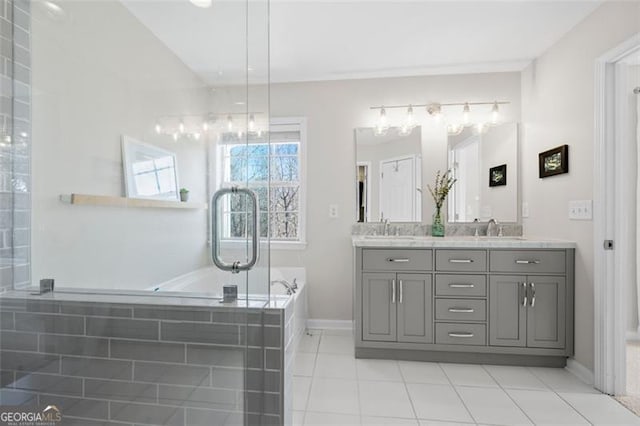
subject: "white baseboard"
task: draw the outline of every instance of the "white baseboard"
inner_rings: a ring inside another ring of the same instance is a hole
[[[353,330],[353,321],[349,320],[337,320],[315,319],[307,319],[307,329],[316,329],[339,330]]]
[[[594,373],[589,369],[578,362],[574,358],[569,358],[567,361],[566,370],[568,371],[585,383],[593,386],[594,382]]]

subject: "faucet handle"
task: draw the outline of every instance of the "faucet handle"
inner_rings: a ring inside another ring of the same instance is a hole
[[[503,226],[499,226],[498,237],[503,237]]]

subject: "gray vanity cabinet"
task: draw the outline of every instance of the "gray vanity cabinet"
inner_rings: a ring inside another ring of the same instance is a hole
[[[565,347],[566,310],[565,306],[566,282],[565,277],[547,276],[505,276],[495,275],[490,277],[489,344],[493,346],[504,346],[538,348],[554,348],[561,349]]]
[[[397,305],[395,302],[395,287],[396,273],[364,273],[362,276],[362,290],[363,306],[362,317],[363,323],[362,336],[363,340],[376,341],[390,341],[395,342],[397,339]]]
[[[433,341],[432,308],[432,288],[431,275],[425,274],[393,273],[363,273],[362,278],[362,339],[367,341],[416,343],[429,343]]]
[[[397,323],[397,341],[409,343],[431,343],[433,339],[432,326],[433,328],[432,311],[432,286],[431,275],[423,274],[398,274]]]
[[[463,248],[356,247],[354,299],[356,357],[407,359],[450,362],[519,364],[563,367],[573,350],[574,249],[569,248],[531,248],[523,249],[471,247]]]

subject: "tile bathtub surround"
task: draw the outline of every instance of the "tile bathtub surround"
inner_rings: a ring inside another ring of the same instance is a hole
[[[431,235],[431,225],[418,223],[391,223],[389,229],[389,235],[408,236],[427,236]],[[487,224],[483,222],[478,224],[447,224],[445,228],[445,236],[474,236],[477,228],[480,236],[486,236]],[[383,235],[384,229],[384,224],[375,222],[369,223],[357,223],[352,226],[351,234],[354,236],[363,235]],[[503,228],[503,236],[523,236],[523,229],[522,225],[511,223],[498,225]]]
[[[30,51],[31,47],[30,32],[30,2],[1,0],[0,5],[0,76],[0,163],[0,292],[13,288],[22,288],[30,284],[30,230],[31,178],[30,173],[31,143],[31,90]]]
[[[354,347],[350,331],[312,330],[304,336],[297,347],[293,384],[294,397],[292,418],[295,426],[330,425],[348,426],[399,425],[419,426],[464,424],[495,425],[567,424],[576,425],[640,425],[640,419],[608,395],[601,394],[564,369],[439,363],[386,360],[355,359],[347,352]],[[329,373],[323,364],[331,357],[342,377]]]
[[[66,424],[90,425],[94,424],[199,425],[283,424],[286,400],[283,393],[288,384],[282,367],[292,362],[293,335],[283,324],[293,322],[292,309],[276,309],[196,308],[87,302],[43,301],[31,298],[16,299],[5,296],[0,298],[0,405],[23,404],[56,404],[61,410]],[[284,354],[288,343],[289,355]]]

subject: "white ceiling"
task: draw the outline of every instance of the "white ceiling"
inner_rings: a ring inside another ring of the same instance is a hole
[[[373,0],[334,1],[316,0],[272,0],[270,11],[270,50],[271,82],[280,82],[499,71],[519,71],[548,48],[596,8],[602,0],[542,1],[518,0],[487,1]],[[248,66],[250,82],[265,81],[267,74],[267,11],[264,0],[214,0],[210,9],[197,8],[185,0],[146,1],[142,0],[122,0],[129,10],[185,63],[211,85],[239,83],[246,81]],[[247,3],[249,8],[249,32],[245,15]],[[247,34],[249,41],[249,60],[246,53]]]

